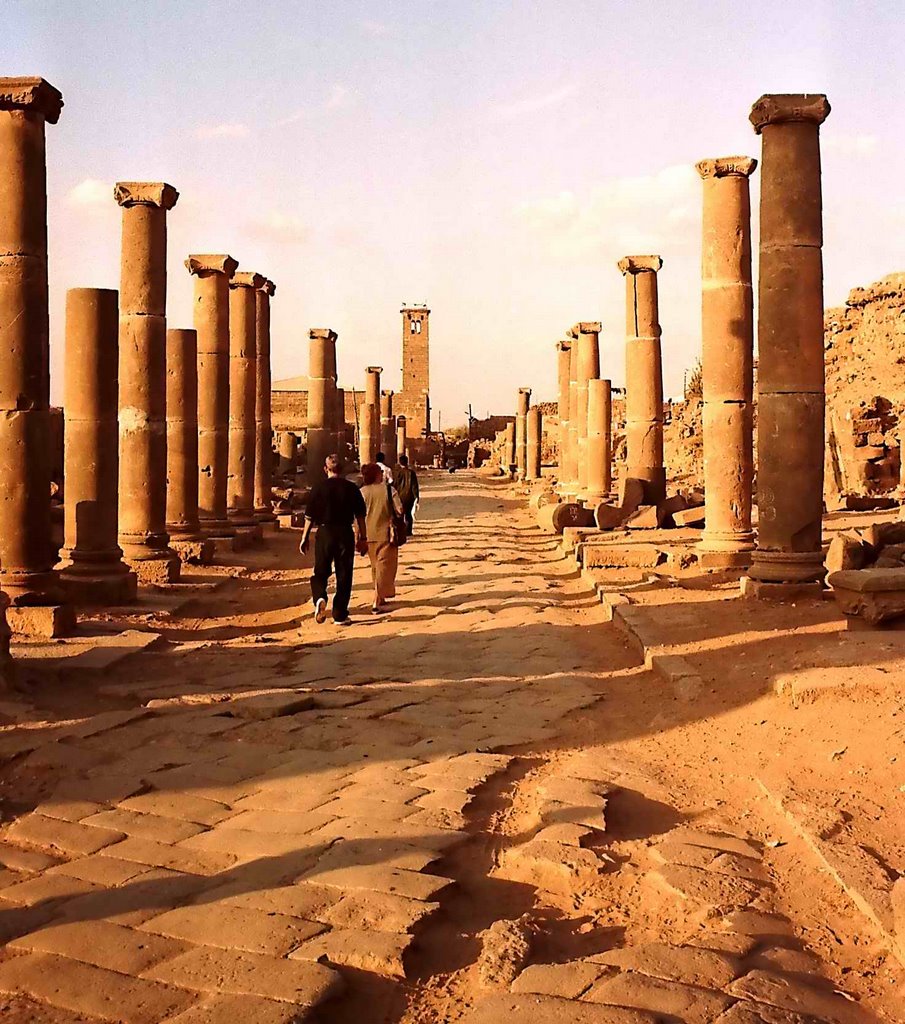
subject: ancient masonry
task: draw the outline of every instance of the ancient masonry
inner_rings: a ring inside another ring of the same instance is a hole
[[[406,416],[407,434],[409,438],[418,438],[431,431],[429,344],[429,322],[430,310],[425,305],[403,306],[400,311],[403,319],[403,347],[402,390],[397,394],[395,404],[396,414]]]

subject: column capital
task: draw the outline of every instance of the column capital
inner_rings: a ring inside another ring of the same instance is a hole
[[[168,210],[174,208],[179,196],[178,191],[171,185],[161,182],[117,182],[114,188],[114,198],[119,205],[126,208],[138,205],[154,206]]]
[[[383,371],[383,367],[377,366],[366,366],[366,372],[372,374],[381,374]]]
[[[751,177],[759,162],[754,158],[745,156],[729,156],[717,158],[705,159],[695,163],[696,169],[703,180],[733,176]]]
[[[635,274],[646,272],[657,272],[662,267],[663,263],[662,258],[658,255],[636,255],[632,256],[627,256],[620,260],[617,265],[619,270],[624,274],[628,273]]]
[[[191,275],[203,275],[213,273],[224,273],[228,278],[233,276],[238,266],[238,262],[228,255],[224,254],[195,254],[188,257],[184,264]]]
[[[262,275],[252,272],[243,271],[234,273],[229,282],[229,288],[250,288],[256,290],[260,288],[266,280]]]
[[[756,133],[760,134],[763,128],[768,125],[792,122],[808,122],[820,126],[830,113],[831,108],[826,96],[822,94],[765,94],[752,107],[749,117]]]
[[[568,339],[563,339],[556,342],[556,350],[559,352],[567,352],[571,350],[572,338]]]
[[[529,387],[522,387],[518,389],[518,394],[524,394],[530,396],[533,390]]]
[[[577,337],[578,334],[598,334],[601,332],[602,326],[601,322],[577,322],[572,329]]]
[[[64,103],[61,92],[41,77],[2,77],[0,81],[0,110],[31,110],[41,114],[46,122],[52,124],[57,123]]]
[[[395,393],[393,389],[382,389],[381,392],[381,396],[386,397],[393,397]]]
[[[275,285],[270,279],[263,278],[261,284],[257,286],[260,290],[271,296],[275,294]]]
[[[309,339],[313,340],[318,339],[325,339],[336,342],[338,335],[333,330],[325,328],[313,328],[309,330]]]

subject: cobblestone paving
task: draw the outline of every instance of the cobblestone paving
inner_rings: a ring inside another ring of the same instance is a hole
[[[0,1002],[16,1024],[105,1020],[141,1024],[195,1024],[448,1019],[417,1004],[430,993],[431,971],[419,957],[457,898],[459,865],[480,849],[480,829],[500,789],[514,786],[528,804],[521,827],[486,867],[486,874],[553,899],[568,897],[618,868],[605,851],[607,800],[626,783],[626,767],[562,739],[578,716],[598,703],[606,679],[646,674],[559,550],[490,489],[461,484],[429,489],[418,537],[404,551],[398,608],[386,619],[363,615],[369,588],[361,567],[354,602],[360,619],[346,631],[295,620],[305,571],[289,569],[292,538],[281,539],[282,565],[251,572],[168,629],[166,649],[142,652],[95,683],[96,692],[112,705],[92,716],[3,734],[16,779],[42,782],[42,798],[0,829]],[[789,923],[775,914],[760,844],[746,836],[698,824],[669,829],[652,845],[649,868],[631,883],[655,902],[670,937],[605,950],[562,962],[519,964],[513,980],[467,1000],[471,1024],[519,1013],[521,1024],[661,1020],[734,1024],[846,1024],[873,1018],[821,978],[821,965],[794,941]],[[396,995],[368,1004],[369,978]]]

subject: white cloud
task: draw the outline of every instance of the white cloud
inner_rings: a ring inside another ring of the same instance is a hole
[[[878,144],[877,136],[870,135],[851,135],[827,133],[821,132],[821,145],[824,151],[833,154],[860,157],[870,157],[876,152]]]
[[[496,105],[492,108],[492,112],[496,117],[504,119],[514,118],[538,112],[560,104],[577,93],[578,87],[574,84],[567,84],[557,89],[538,95],[511,102]]]
[[[272,211],[265,217],[251,223],[247,226],[247,231],[251,236],[266,242],[282,244],[301,244],[307,242],[309,235],[309,230],[299,217],[293,214],[285,214],[279,211]]]
[[[359,24],[362,33],[374,37],[385,37],[391,33],[390,27],[386,24],[382,22],[370,19],[364,19]]]
[[[329,96],[325,104],[325,110],[335,110],[344,107],[348,104],[350,96],[349,90],[343,85],[336,84],[332,88]]]
[[[113,187],[112,183],[93,178],[89,178],[82,181],[71,189],[67,195],[67,200],[71,205],[81,207],[97,207],[113,201]]]
[[[196,131],[196,137],[205,140],[221,138],[242,138],[246,137],[250,134],[250,130],[247,125],[239,123],[222,123],[212,126],[201,126]]]

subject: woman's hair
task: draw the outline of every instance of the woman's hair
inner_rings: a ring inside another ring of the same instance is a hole
[[[374,484],[383,477],[383,471],[376,463],[368,463],[361,466],[361,473],[364,485]]]

